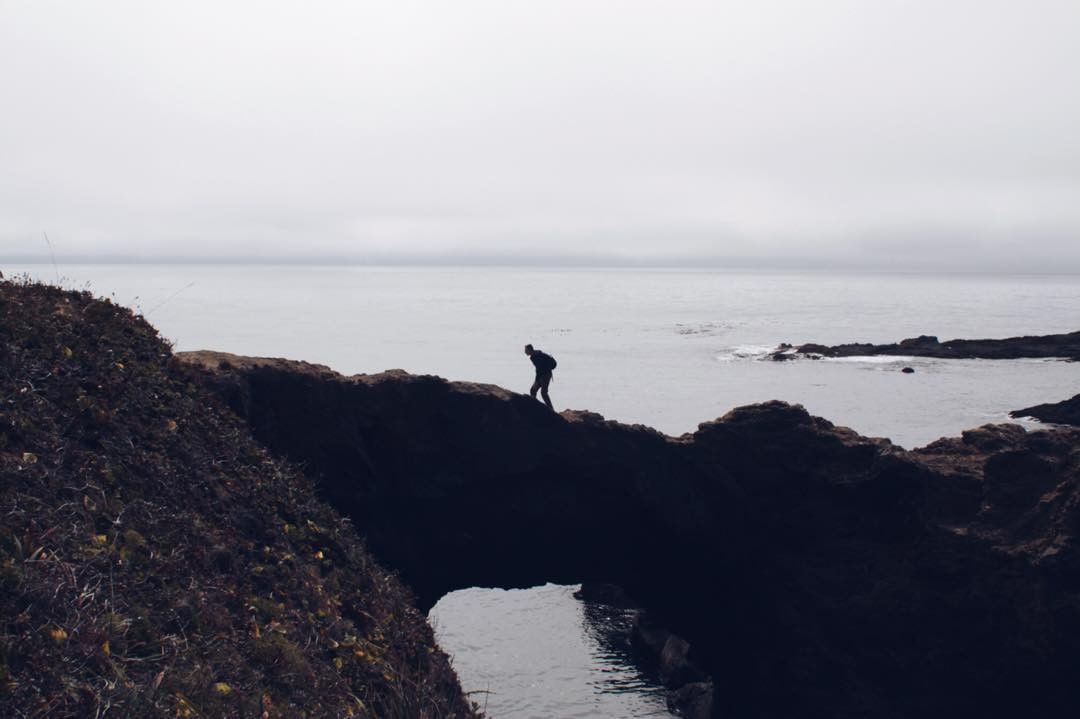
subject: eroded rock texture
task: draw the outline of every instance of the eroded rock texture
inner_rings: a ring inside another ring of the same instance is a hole
[[[552,413],[534,400],[500,389],[396,372],[346,378],[312,365],[199,353],[186,357],[252,426],[256,436],[275,451],[305,465],[328,500],[351,517],[381,560],[398,570],[426,607],[452,589],[470,586],[529,586],[549,581],[614,583],[647,608],[651,618],[690,642],[694,660],[713,679],[712,715],[719,717],[803,717],[1072,716],[1080,698],[1080,578],[1076,539],[1080,523],[1080,431],[1026,433],[1016,426],[987,426],[910,453],[879,439],[869,439],[778,401],[738,409],[688,435],[672,439],[645,427],[620,425],[587,412]]]

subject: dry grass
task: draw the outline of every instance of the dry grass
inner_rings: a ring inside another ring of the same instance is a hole
[[[153,328],[127,310],[91,296],[27,282],[0,282],[0,715],[16,717],[168,716],[173,717],[458,717],[474,715],[444,655],[435,646],[430,629],[397,579],[374,563],[349,524],[316,498],[311,485],[299,472],[267,455],[235,417],[196,387]]]

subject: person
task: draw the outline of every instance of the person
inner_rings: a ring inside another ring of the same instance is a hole
[[[539,389],[544,402],[554,411],[549,395],[548,389],[553,377],[553,371],[557,364],[554,358],[550,355],[534,348],[531,344],[526,344],[524,353],[528,355],[536,370],[535,380],[530,390],[530,395],[535,399]]]

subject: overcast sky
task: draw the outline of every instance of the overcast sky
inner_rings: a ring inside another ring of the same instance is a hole
[[[703,2],[615,0],[203,2],[0,0],[0,259],[41,254],[45,230],[59,256],[193,257],[626,261],[713,261],[723,264],[816,265],[1080,271],[1080,3],[1075,0],[744,0]]]

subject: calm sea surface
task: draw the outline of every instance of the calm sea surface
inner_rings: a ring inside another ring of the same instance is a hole
[[[681,434],[740,405],[775,398],[797,403],[835,423],[912,448],[984,423],[1007,421],[1007,411],[1037,403],[1064,399],[1080,392],[1080,363],[1024,360],[1002,361],[875,358],[776,363],[759,359],[779,342],[891,342],[925,333],[948,339],[1058,333],[1080,330],[1080,276],[1045,276],[782,273],[663,270],[318,267],[177,265],[60,265],[58,272],[51,266],[0,267],[8,277],[21,272],[102,295],[142,312],[178,350],[212,349],[250,355],[306,359],[348,374],[398,368],[526,391],[533,374],[521,347],[529,342],[559,358],[551,394],[557,408],[589,409],[623,422],[647,424],[669,434]],[[448,595],[433,609],[432,620],[468,691],[494,717],[631,717],[667,715],[655,684],[635,672],[608,631],[622,619],[596,616],[569,596],[573,588],[549,586],[524,591],[466,590]],[[905,365],[917,369],[909,376],[898,371]]]

